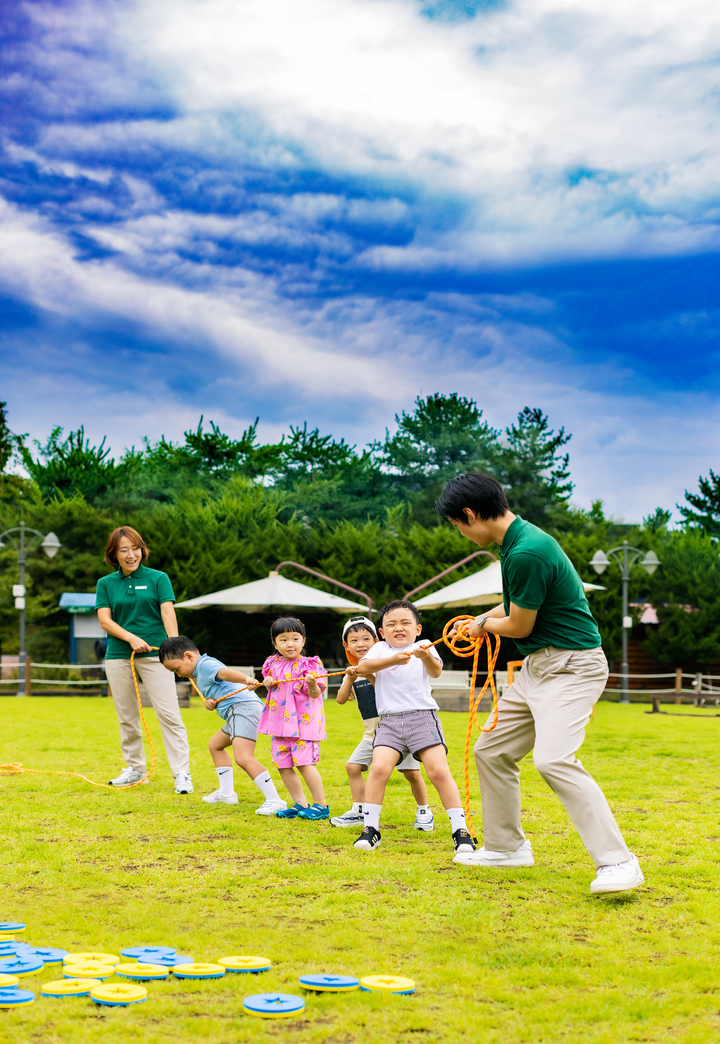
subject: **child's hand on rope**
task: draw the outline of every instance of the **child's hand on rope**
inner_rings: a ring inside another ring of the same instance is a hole
[[[279,686],[280,682],[272,677],[271,676],[263,677],[262,685],[267,689],[268,693],[275,687]]]
[[[313,698],[317,698],[320,694],[321,691],[317,681],[317,673],[313,672],[306,676],[305,680],[307,685],[309,695]]]
[[[414,656],[427,663],[435,661],[435,659],[429,650],[431,646],[429,642],[427,644],[419,646],[412,654]]]
[[[345,672],[346,676],[354,679],[358,677],[358,669],[357,665],[351,665],[346,668]]]
[[[395,665],[406,665],[413,656],[415,652],[411,651],[399,650],[391,657],[394,661]]]
[[[205,709],[211,711],[215,709],[217,705],[217,701],[212,699],[204,698]]]
[[[259,682],[254,679],[250,680],[249,677],[246,683],[246,688],[251,691],[254,691],[265,682]]]

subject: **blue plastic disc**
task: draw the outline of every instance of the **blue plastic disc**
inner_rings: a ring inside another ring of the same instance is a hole
[[[301,975],[299,981],[302,987],[308,990],[324,992],[350,992],[358,989],[359,985],[359,979],[354,977],[344,976],[336,976],[324,974]]]
[[[0,959],[16,956],[22,953],[26,953],[32,948],[26,943],[20,943],[12,941],[7,941],[3,942],[0,942]]]
[[[158,946],[137,946],[121,950],[122,957],[129,958],[142,959],[142,963],[156,963],[155,958],[174,955],[177,952],[175,948]]]
[[[28,948],[26,952],[29,957],[36,957],[41,960],[46,964],[62,963],[63,959],[69,952],[63,949],[45,948]]]
[[[286,1018],[300,1013],[304,1010],[305,1002],[302,997],[284,993],[265,993],[248,996],[243,1001],[243,1009],[248,1013],[257,1017],[266,1018]]]
[[[188,956],[184,956],[176,954],[172,954],[164,957],[154,957],[150,963],[168,968],[173,968],[187,964],[194,963],[194,959]],[[145,963],[144,961],[140,963]]]
[[[25,1006],[33,1003],[35,999],[35,994],[30,991],[25,990],[14,987],[0,989],[0,1008],[11,1008]]]
[[[44,966],[44,962],[40,959],[26,954],[22,954],[14,957],[8,957],[0,959],[0,972],[6,974],[10,974],[22,977],[26,975],[32,975],[42,970]]]
[[[21,922],[0,922],[0,934],[7,933],[19,934],[25,931],[26,927],[26,924]]]

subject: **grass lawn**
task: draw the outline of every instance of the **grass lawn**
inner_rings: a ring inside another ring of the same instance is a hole
[[[160,759],[150,784],[126,793],[98,790],[71,778],[29,775],[0,778],[3,853],[0,919],[27,921],[27,940],[38,945],[111,952],[136,944],[170,945],[202,962],[241,952],[271,957],[273,969],[261,976],[229,975],[220,981],[148,983],[148,1002],[126,1009],[97,1008],[88,998],[53,1000],[39,996],[40,983],[61,977],[56,966],[22,982],[39,994],[34,1006],[0,1015],[0,1041],[122,1044],[264,1042],[371,1044],[481,1040],[483,1044],[568,1041],[597,1044],[637,1041],[716,1042],[720,1040],[718,763],[720,718],[646,716],[644,707],[599,704],[581,758],[603,786],[631,848],[641,860],[648,883],[627,898],[590,898],[592,866],[559,803],[528,762],[523,767],[525,829],[534,843],[535,868],[495,871],[453,866],[449,824],[431,790],[437,826],[429,836],[412,831],[414,808],[406,782],[396,773],[382,814],[383,847],[369,854],[353,851],[354,830],[335,830],[327,823],[269,820],[252,815],[260,796],[243,774],[235,773],[240,806],[207,806],[200,799],[217,781],[205,745],[218,720],[196,705],[184,713],[191,741],[195,795],[175,796],[153,712],[147,712]],[[19,761],[28,767],[74,769],[104,782],[121,767],[114,706],[101,698],[2,698],[0,762]],[[302,1017],[268,1022],[242,1014],[241,998],[251,992],[298,991],[299,973],[322,972],[359,975],[405,974],[418,982],[415,996],[309,995]],[[350,807],[343,763],[362,733],[357,710],[331,704],[321,766],[333,815]],[[443,715],[453,765],[460,779],[465,715]],[[269,739],[260,738],[259,757],[269,766]]]

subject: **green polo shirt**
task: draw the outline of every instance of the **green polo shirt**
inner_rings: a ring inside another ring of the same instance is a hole
[[[514,640],[520,652],[525,655],[547,646],[573,650],[595,648],[601,645],[599,629],[590,609],[580,576],[555,539],[517,516],[508,528],[500,548],[504,606],[507,614],[511,602],[520,607],[537,611],[535,626],[529,637]]]
[[[166,573],[148,568],[141,564],[135,571],[127,576],[119,569],[114,573],[100,578],[97,583],[95,608],[110,608],[114,622],[146,641],[149,645],[159,647],[168,636],[162,621],[160,604],[175,600],[172,585]],[[130,659],[133,649],[128,643],[108,634],[107,659]],[[157,652],[137,654],[137,656],[156,656]]]

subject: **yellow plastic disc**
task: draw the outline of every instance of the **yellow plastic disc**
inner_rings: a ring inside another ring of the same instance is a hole
[[[191,963],[177,966],[172,969],[174,976],[179,979],[195,979],[218,978],[224,976],[226,969],[221,964],[198,963]]]
[[[18,986],[19,982],[19,978],[17,976],[6,974],[0,974],[0,988],[5,988]]]
[[[139,980],[164,979],[168,977],[170,973],[170,969],[156,965],[135,962],[117,965],[114,970],[117,975],[123,978],[135,979]]]
[[[63,963],[67,965],[74,965],[83,964],[87,962],[97,962],[110,965],[116,965],[120,963],[120,957],[115,955],[96,952],[83,952],[81,953],[69,953],[63,959]]]
[[[97,986],[97,979],[83,978],[75,978],[71,979],[64,979],[51,982],[42,986],[41,992],[44,996],[55,997],[62,997],[83,996],[88,995],[93,988]]]
[[[224,967],[230,971],[241,972],[259,972],[267,970],[271,967],[271,960],[265,957],[244,955],[233,956],[225,957],[218,960],[218,964]]]
[[[104,980],[111,977],[114,973],[114,966],[112,966],[98,962],[86,962],[73,965],[63,965],[63,975],[67,978],[91,978],[97,980]]]
[[[367,991],[395,993],[412,993],[415,989],[415,981],[406,977],[378,975],[380,976],[368,976],[360,979],[360,986]]]
[[[147,996],[147,991],[144,987],[133,984],[119,984],[115,985],[100,985],[93,988],[90,994],[91,998],[98,1003],[109,1006],[121,1006],[140,1002],[145,1000]]]

